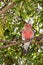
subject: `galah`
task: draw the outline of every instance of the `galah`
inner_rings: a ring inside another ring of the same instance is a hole
[[[34,33],[32,29],[32,25],[28,23],[27,22],[24,26],[24,27],[22,31],[22,40],[24,40],[31,39],[34,35]],[[23,44],[25,45],[23,46],[25,51],[27,52],[28,46],[29,48],[30,41]]]

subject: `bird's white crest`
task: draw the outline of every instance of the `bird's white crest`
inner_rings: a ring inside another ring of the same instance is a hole
[[[34,18],[30,18],[29,21],[30,24],[32,25],[34,22]]]
[[[29,20],[25,20],[25,22],[31,24],[31,26],[34,22],[34,18],[32,16]]]

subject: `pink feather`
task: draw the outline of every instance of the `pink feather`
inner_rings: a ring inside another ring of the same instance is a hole
[[[34,34],[34,32],[33,32],[31,24],[26,24],[25,23],[24,28],[22,32],[22,41],[24,38],[24,40],[32,38]]]

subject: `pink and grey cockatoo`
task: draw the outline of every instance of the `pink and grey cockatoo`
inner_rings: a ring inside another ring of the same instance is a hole
[[[22,40],[25,40],[30,39],[34,37],[34,31],[32,29],[32,25],[29,23],[25,23],[24,27],[22,31]],[[27,50],[30,44],[30,40],[29,42],[24,43],[23,49],[24,47],[25,52],[27,52]]]

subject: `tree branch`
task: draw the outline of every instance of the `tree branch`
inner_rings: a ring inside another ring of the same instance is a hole
[[[36,42],[32,44],[38,43],[36,44],[43,44],[43,41],[39,42],[40,39],[43,38],[43,34],[42,34],[37,37],[32,38],[24,41],[25,40],[18,42],[14,41],[16,40],[12,41],[2,40],[0,38],[0,42],[5,43],[9,43],[9,44],[2,46],[0,46],[0,49],[4,49],[9,47],[14,46],[18,44],[22,44],[30,41],[34,39],[36,40]]]
[[[0,49],[4,49],[9,47],[17,45],[18,43],[16,41],[16,44],[14,43],[8,45],[7,43],[6,47],[4,44],[4,46],[0,46]]]
[[[1,1],[4,2],[4,0],[0,0],[1,3]]]
[[[5,13],[10,9],[13,7],[15,7],[13,6],[17,4],[14,2],[12,3],[9,5],[8,5],[2,9],[0,11],[0,15]]]

